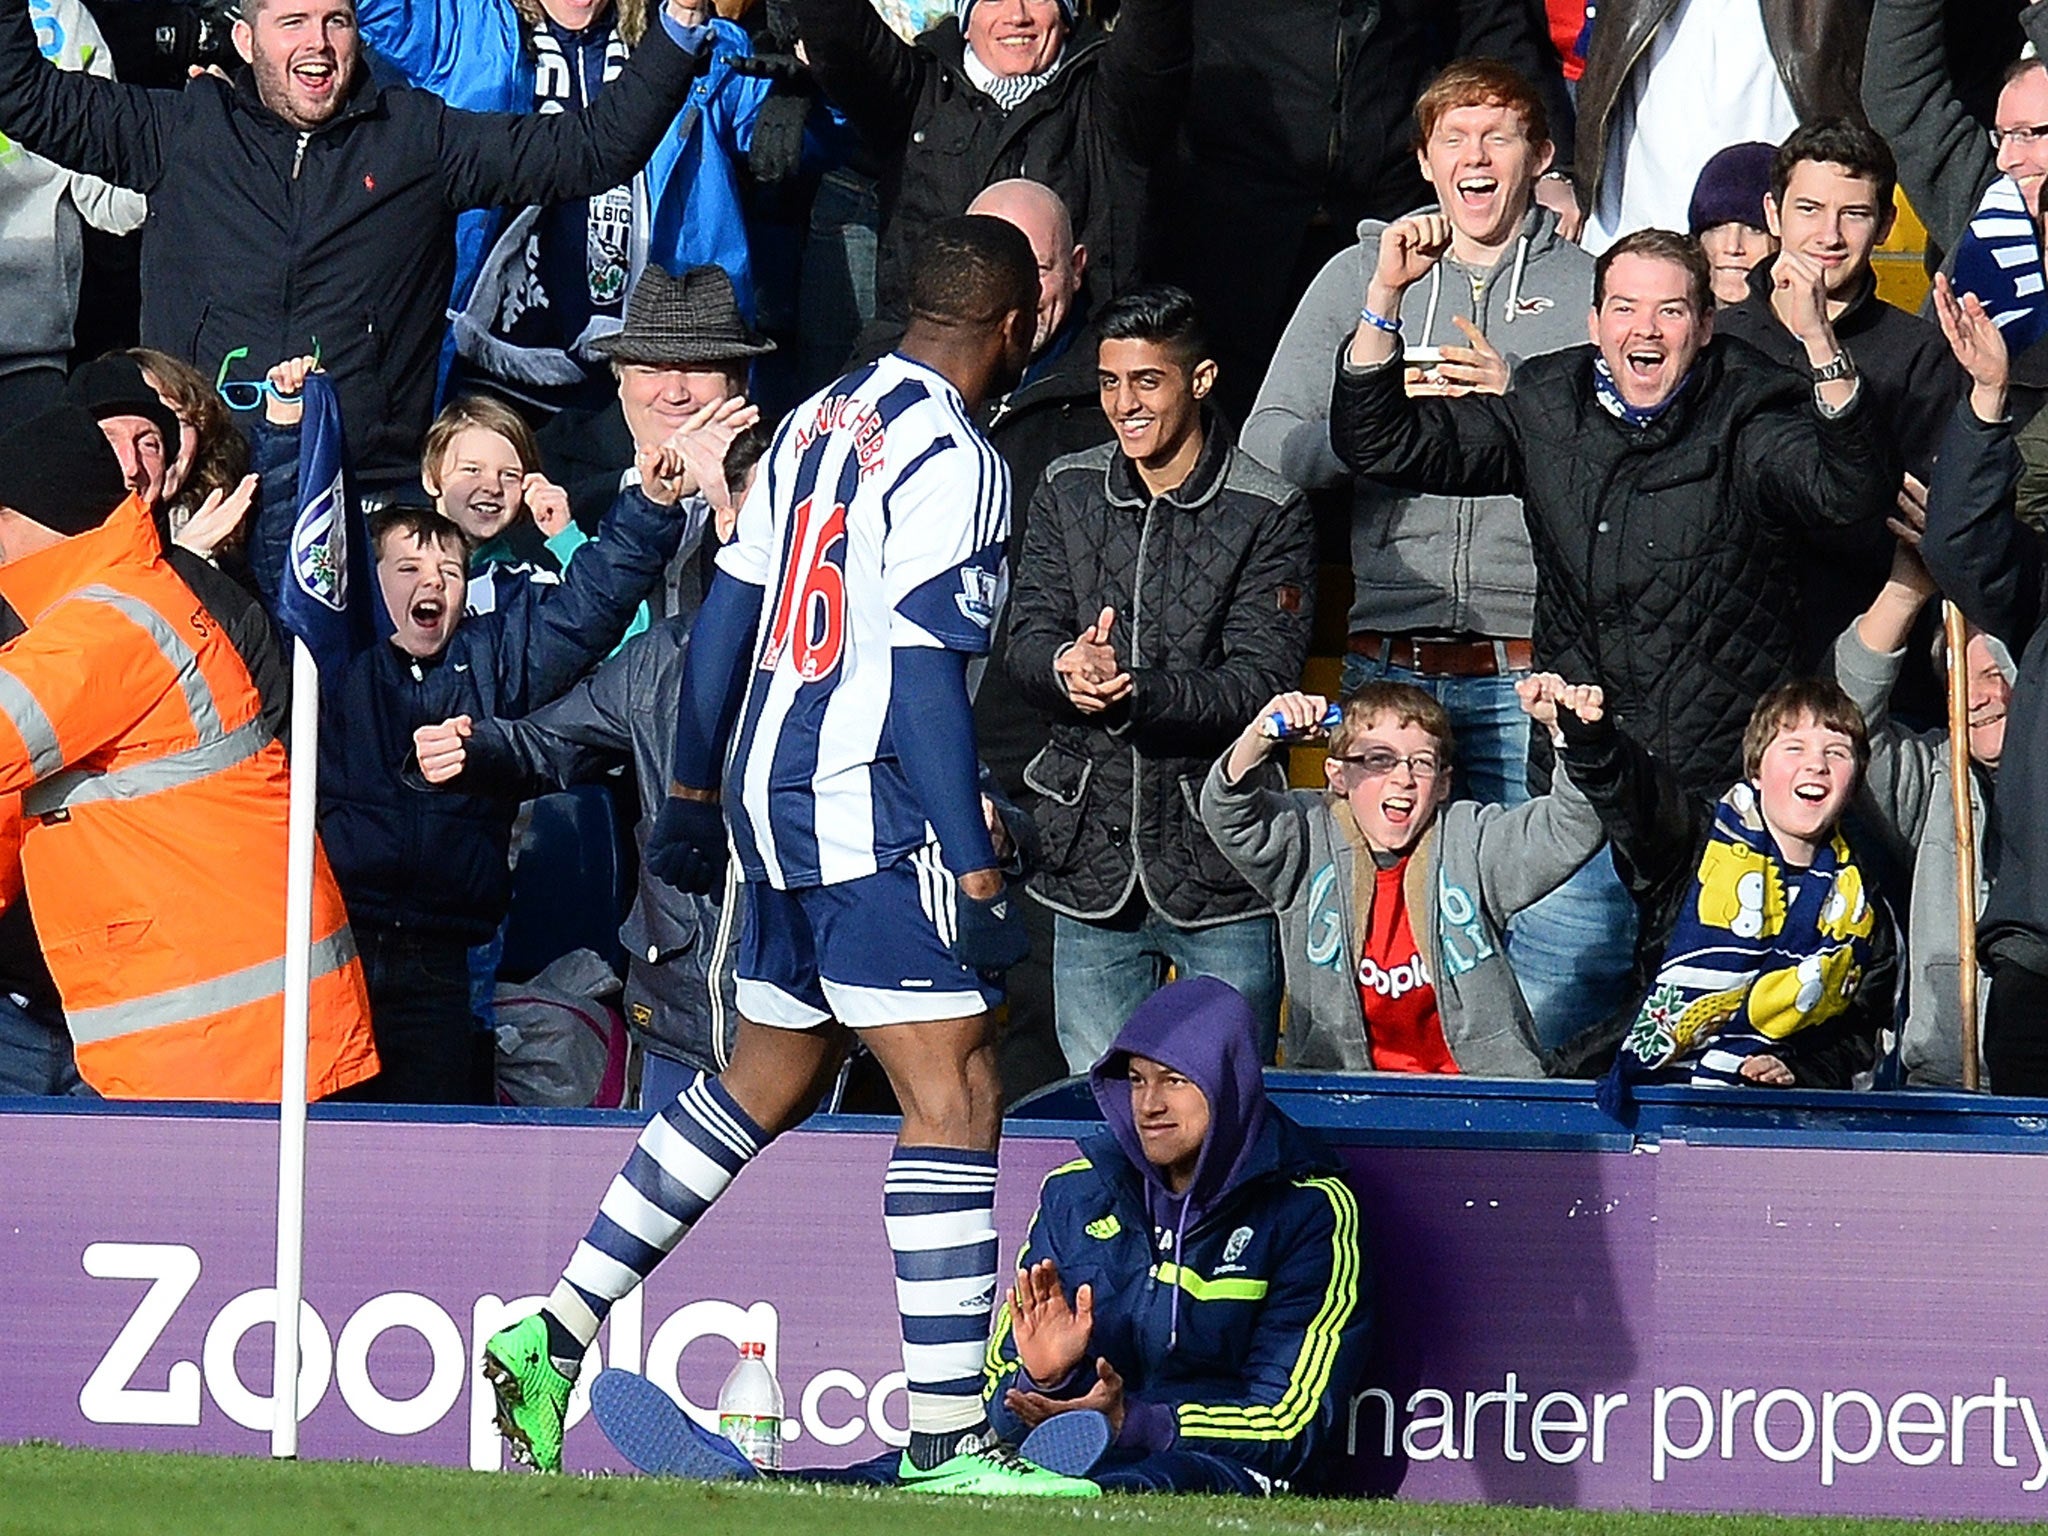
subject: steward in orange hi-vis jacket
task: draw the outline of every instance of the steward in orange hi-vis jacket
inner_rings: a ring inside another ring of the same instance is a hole
[[[285,751],[261,726],[259,696],[229,639],[166,563],[146,509],[124,490],[118,464],[91,415],[61,406],[0,436],[0,595],[28,627],[0,650],[0,794],[22,793],[21,865],[46,957],[64,1003],[82,1077],[107,1097],[276,1101],[281,1083],[288,777]],[[377,1073],[361,966],[324,853],[316,851],[308,1091],[317,1100]]]

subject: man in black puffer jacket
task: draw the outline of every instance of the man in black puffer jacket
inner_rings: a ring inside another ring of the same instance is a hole
[[[385,491],[413,478],[419,440],[429,423],[455,259],[455,216],[467,208],[559,202],[627,182],[641,168],[684,103],[696,71],[695,30],[654,25],[617,80],[585,112],[505,115],[455,111],[429,92],[375,86],[362,64],[352,0],[248,0],[234,41],[249,65],[232,83],[204,77],[173,93],[55,69],[40,55],[26,0],[0,2],[0,133],[62,165],[150,195],[142,242],[142,341],[195,365],[209,378],[257,379],[276,358],[319,355],[340,396],[362,486]]]
[[[959,0],[958,13],[907,45],[890,31],[868,0],[792,0],[812,74],[833,104],[843,110],[883,164],[883,219],[876,280],[876,320],[862,347],[876,352],[892,344],[904,325],[908,253],[934,220],[962,214],[980,190],[1009,177],[1042,182],[1061,197],[1089,254],[1087,307],[1094,308],[1135,283],[1150,167],[1169,147],[1186,103],[1192,49],[1190,0],[1122,0],[1114,33],[1076,27],[1075,0]]]
[[[1312,525],[1299,492],[1237,451],[1204,402],[1216,377],[1187,294],[1161,287],[1128,294],[1100,315],[1098,367],[1116,442],[1055,461],[1034,498],[1011,605],[1006,667],[1017,688],[1052,717],[1051,740],[1024,772],[1041,834],[1043,867],[1027,889],[1057,914],[1052,973],[1057,1031],[1071,1071],[1087,1070],[1138,1004],[1164,981],[1166,966],[1231,982],[1253,1005],[1269,1060],[1281,986],[1273,916],[1201,827],[1197,799],[1209,765],[1266,699],[1296,685],[1307,650],[1313,568]]]
[[[1796,672],[1799,636],[1795,531],[1880,520],[1898,493],[1899,461],[1827,319],[1818,266],[1787,252],[1776,275],[1814,375],[1813,384],[1732,337],[1714,341],[1710,269],[1695,243],[1683,236],[1645,230],[1614,245],[1596,266],[1593,327],[1599,343],[1531,359],[1517,368],[1506,395],[1409,400],[1398,363],[1397,295],[1433,265],[1442,216],[1428,214],[1393,226],[1358,331],[1338,365],[1331,419],[1336,450],[1354,470],[1405,490],[1447,494],[1515,494],[1523,499],[1538,574],[1532,637],[1536,667],[1601,684],[1617,723],[1676,770],[1688,794],[1715,796],[1742,772],[1741,733],[1757,698]]]

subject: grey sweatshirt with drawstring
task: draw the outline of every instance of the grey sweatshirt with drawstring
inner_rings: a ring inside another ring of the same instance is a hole
[[[1289,323],[1239,440],[1244,452],[1305,490],[1351,484],[1354,490],[1352,557],[1355,584],[1349,632],[1367,631],[1517,638],[1530,637],[1535,585],[1533,558],[1518,498],[1405,495],[1352,475],[1333,450],[1328,425],[1332,387],[1340,354],[1354,332],[1386,222],[1368,219],[1359,226],[1359,243],[1332,259],[1315,278]],[[1406,293],[1401,307],[1404,347],[1469,346],[1453,317],[1470,319],[1510,364],[1585,342],[1595,260],[1559,234],[1554,213],[1532,206],[1515,243],[1492,268],[1468,268],[1448,255]]]

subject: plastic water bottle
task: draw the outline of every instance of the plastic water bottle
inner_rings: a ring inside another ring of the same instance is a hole
[[[1329,703],[1319,725],[1299,728],[1289,726],[1283,713],[1274,710],[1259,721],[1258,733],[1267,739],[1289,742],[1306,740],[1316,734],[1334,731],[1343,719],[1342,703]]]
[[[717,1401],[718,1431],[737,1446],[756,1466],[765,1470],[780,1470],[784,1401],[780,1385],[766,1363],[764,1343],[751,1341],[740,1344],[740,1358],[721,1388]]]

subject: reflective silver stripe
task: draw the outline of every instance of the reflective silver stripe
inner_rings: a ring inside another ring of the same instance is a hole
[[[164,617],[143,600],[103,585],[95,585],[81,588],[64,601],[92,601],[110,605],[148,633],[156,647],[175,668],[196,735],[203,744],[222,735],[221,718],[211,689],[201,671],[195,653]]]
[[[23,808],[27,815],[41,816],[96,801],[137,799],[196,782],[255,757],[272,738],[259,717],[214,741],[124,768],[108,770],[73,769],[52,776],[23,794]]]
[[[55,773],[64,767],[64,757],[54,726],[41,704],[24,684],[10,673],[0,668],[0,710],[21,737],[27,749],[32,772],[39,779]]]
[[[74,1042],[81,1046],[131,1034],[213,1016],[282,994],[284,982],[284,960],[280,956],[226,975],[118,1004],[67,1012],[67,1019]],[[352,934],[345,924],[311,947],[311,977],[316,980],[342,969],[357,956]]]

